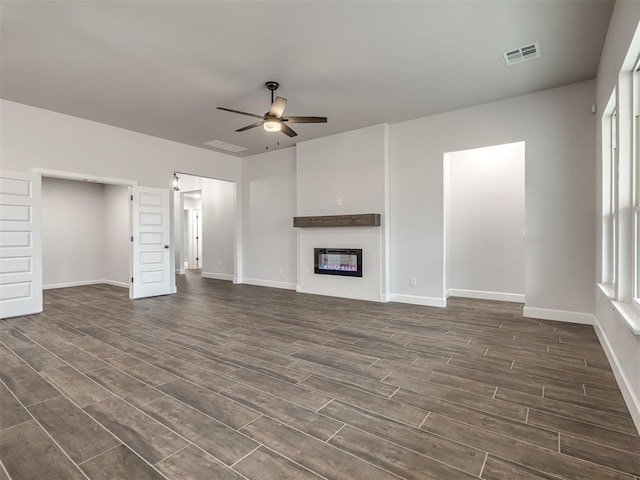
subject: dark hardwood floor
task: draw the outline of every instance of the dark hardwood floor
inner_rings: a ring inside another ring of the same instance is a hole
[[[45,313],[0,321],[0,459],[0,479],[243,479],[482,479],[493,480],[534,479],[640,479],[640,439],[592,327],[522,318],[522,305],[452,298],[445,309],[396,304],[382,304],[315,296],[187,276],[178,276],[178,295],[130,301],[125,290],[106,285],[45,291]]]

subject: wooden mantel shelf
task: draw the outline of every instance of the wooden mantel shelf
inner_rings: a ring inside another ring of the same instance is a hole
[[[293,227],[359,227],[380,226],[380,214],[355,214],[353,215],[339,215],[315,216],[293,217]]]

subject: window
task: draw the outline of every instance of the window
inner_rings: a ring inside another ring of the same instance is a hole
[[[632,306],[640,313],[640,58],[634,67],[620,74],[617,85],[607,105],[602,121],[602,283],[610,287],[609,291],[613,301]]]
[[[624,61],[612,94],[604,110],[602,118],[602,148],[601,183],[602,243],[601,284],[602,290],[612,301],[613,306],[636,335],[640,338],[640,26]]]
[[[617,238],[616,204],[617,190],[616,183],[617,175],[616,171],[617,119],[617,114],[615,108],[615,91],[609,104],[615,109],[609,114],[603,117],[603,154],[602,177],[602,249],[603,253],[602,278],[602,283],[615,287],[616,279],[616,269],[617,260],[616,252]]]
[[[617,253],[618,243],[618,154],[617,141],[618,141],[617,128],[618,122],[617,111],[614,111],[611,118],[610,140],[611,144],[610,159],[610,191],[611,193],[609,201],[610,209],[610,226],[611,248],[610,283],[615,286],[617,279],[617,269],[618,257]]]

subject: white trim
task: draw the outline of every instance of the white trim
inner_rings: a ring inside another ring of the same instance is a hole
[[[129,288],[129,284],[126,282],[119,282],[111,280],[103,279],[93,280],[73,282],[68,282],[57,284],[51,284],[43,286],[43,290],[47,290],[54,289],[93,285],[106,284],[119,287]]]
[[[382,303],[386,303],[390,301],[391,301],[391,294],[385,293],[387,294],[380,294],[380,302]]]
[[[596,316],[595,319],[594,329],[610,364],[616,380],[638,432],[640,432],[640,400],[635,393],[620,364],[614,350],[604,332],[600,326]]]
[[[550,309],[530,307],[525,306],[523,310],[523,316],[525,317],[556,321],[560,321],[580,324],[593,325],[595,324],[595,316],[591,313],[578,312],[561,310]]]
[[[403,303],[426,306],[439,307],[446,307],[446,298],[429,297],[409,295],[399,294],[390,294],[390,301],[395,302]]]
[[[101,283],[106,284],[118,287],[126,288],[128,289],[130,285],[126,282],[121,282],[110,280],[105,279],[100,282]]]
[[[525,294],[508,293],[485,291],[468,290],[460,289],[450,289],[446,291],[446,298],[453,296],[458,297],[502,301],[509,302],[524,303],[525,299]]]
[[[230,281],[234,281],[236,280],[233,275],[229,274],[206,272],[202,271],[201,275],[203,278],[214,279]]]
[[[640,336],[640,313],[637,309],[633,304],[625,302],[620,302],[612,301],[613,306],[620,315],[624,320],[627,325],[635,336]]]
[[[234,283],[239,283],[266,287],[283,289],[292,290],[296,290],[296,284],[291,282],[285,282],[269,280],[258,279],[250,278],[243,278],[236,282],[234,279]]]
[[[113,185],[138,186],[138,182],[134,180],[121,179],[91,175],[73,172],[36,168],[32,168],[31,171],[46,177],[89,182]]]
[[[186,269],[182,268],[183,269],[179,269],[175,272],[178,274],[182,275],[186,274]]]
[[[299,293],[317,295],[328,297],[341,298],[345,299],[358,300],[372,302],[376,302],[387,303],[383,298],[382,293],[379,300],[368,298],[364,298],[360,296],[339,295],[330,295],[322,293],[310,292],[305,291],[302,286],[298,284],[295,287],[296,292]]]

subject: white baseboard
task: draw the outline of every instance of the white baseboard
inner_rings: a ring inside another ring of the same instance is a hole
[[[525,295],[523,294],[509,293],[484,291],[457,289],[449,289],[446,293],[446,298],[453,296],[459,297],[488,300],[492,300],[509,302],[524,303],[525,299]]]
[[[588,313],[569,311],[549,309],[530,307],[525,306],[523,310],[523,316],[526,317],[546,320],[559,321],[581,324],[591,325],[595,325],[595,317],[592,313]]]
[[[410,295],[398,294],[389,294],[390,301],[395,302],[412,304],[417,305],[437,307],[446,307],[446,298],[428,297]]]
[[[380,294],[380,302],[385,303],[390,302],[391,300],[391,294]]]
[[[125,282],[121,282],[110,280],[104,280],[100,282],[103,283],[118,287],[129,288],[129,283]]]
[[[252,285],[291,290],[296,290],[296,285],[295,283],[276,281],[270,280],[266,280],[251,278],[242,278],[238,283],[248,284]]]
[[[628,409],[638,432],[640,433],[640,400],[631,387],[631,383],[627,378],[613,349],[608,339],[601,328],[596,317],[594,317],[595,322],[594,327],[596,333],[609,362]]]
[[[186,269],[182,268],[183,269],[178,269],[176,270],[176,274],[184,275],[186,273]]]
[[[303,287],[299,284],[295,285],[296,293],[303,293],[307,294],[324,296],[329,297],[366,301],[373,302],[386,302],[384,301],[381,294],[378,299],[374,298],[364,298],[359,296],[353,295],[343,294],[345,293],[339,295],[335,294],[319,292],[311,291],[305,291]]]
[[[229,281],[233,281],[234,280],[234,276],[230,274],[215,273],[209,272],[202,272],[201,275],[203,278],[214,279]]]
[[[95,280],[73,282],[68,282],[57,284],[42,285],[44,290],[75,287],[82,286],[88,286],[93,285],[106,284],[125,288],[129,288],[129,284],[126,282],[119,282],[111,280],[103,279]]]

